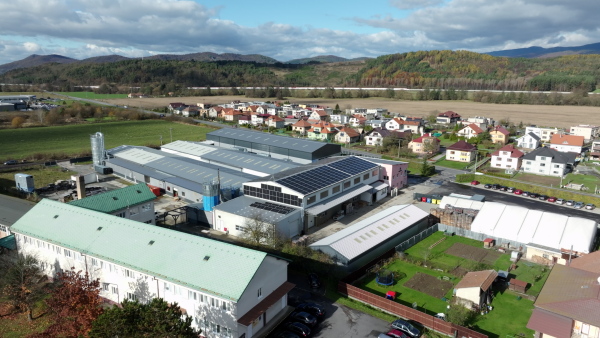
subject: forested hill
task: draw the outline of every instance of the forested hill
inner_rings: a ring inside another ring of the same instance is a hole
[[[127,60],[109,63],[92,63],[48,64],[30,68],[13,70],[0,76],[0,83],[33,84],[51,84],[55,86],[98,85],[106,83],[129,86],[157,84],[173,84],[197,87],[212,86],[305,86],[392,87],[493,90],[542,90],[571,91],[575,89],[593,91],[600,78],[600,55],[573,55],[554,58],[534,59],[497,57],[465,51],[424,51],[387,55],[366,61],[300,65],[277,63],[262,63],[235,61],[204,62],[192,60]]]
[[[573,55],[554,58],[536,59],[498,57],[466,51],[424,51],[387,55],[367,61],[366,66],[358,72],[354,78],[357,85],[369,87],[449,88],[461,89],[534,90],[547,90],[568,91],[579,87],[591,91],[595,89],[596,84],[600,79],[600,55]]]

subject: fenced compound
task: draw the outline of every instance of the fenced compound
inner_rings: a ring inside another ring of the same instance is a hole
[[[415,235],[401,243],[395,247],[396,252],[403,252],[434,233],[438,231],[438,225],[436,224],[432,226],[423,231],[416,235]]]

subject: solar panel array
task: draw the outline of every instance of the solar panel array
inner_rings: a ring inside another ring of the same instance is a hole
[[[370,169],[375,169],[378,165],[374,163],[355,157],[351,156],[341,160],[327,164],[329,166],[349,174],[354,175],[361,173]]]
[[[277,180],[276,182],[295,191],[299,192],[303,194],[308,194],[345,179],[352,176],[346,173],[341,172],[328,166],[322,166],[287,177]]]
[[[258,202],[254,202],[249,206],[253,207],[282,214],[287,214],[295,210],[296,209],[268,202],[262,203]]]

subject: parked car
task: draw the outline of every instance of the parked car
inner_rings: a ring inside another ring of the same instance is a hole
[[[325,315],[325,309],[321,306],[317,304],[313,303],[302,303],[296,306],[296,310],[307,312],[314,316],[318,319],[323,319]]]
[[[416,338],[420,336],[420,331],[410,323],[406,321],[401,319],[398,319],[391,323],[392,328],[403,331],[403,332],[407,334],[411,337]]]
[[[291,313],[290,318],[293,320],[304,324],[310,327],[314,327],[317,323],[317,318],[307,312],[301,311]]]
[[[548,196],[544,195],[541,195],[537,198],[540,200],[544,201],[548,199]]]
[[[407,334],[397,329],[393,329],[387,333],[387,335],[396,338],[408,338]]]
[[[584,203],[582,202],[577,202],[574,204],[574,208],[578,209],[582,209],[584,207]]]
[[[548,202],[552,202],[553,203],[557,201],[557,198],[552,196],[550,197],[548,197],[547,200]]]
[[[317,274],[315,273],[309,273],[308,277],[309,281],[309,284],[311,288],[316,289],[320,287],[321,285],[321,283]]]
[[[588,204],[586,204],[585,208],[589,210],[591,210],[595,209],[595,205],[590,203]]]
[[[515,189],[516,188],[511,187],[507,187],[507,190],[506,191],[510,193],[514,193]]]
[[[527,191],[523,191],[522,194],[522,196],[527,197],[530,195],[530,192]]]
[[[497,184],[493,184],[491,188],[494,190],[498,190],[500,187],[501,186]]]
[[[301,337],[296,334],[288,331],[283,331],[279,333],[274,337],[279,338],[299,338]]]
[[[508,187],[504,186],[500,186],[498,189],[498,190],[503,191],[507,191]]]
[[[474,181],[471,181],[471,185],[479,185],[480,183],[480,182],[476,180],[472,180]]]
[[[295,333],[300,336],[302,337],[306,337],[310,335],[312,333],[311,332],[310,328],[303,324],[298,322],[290,322],[285,326],[286,330]]]
[[[343,210],[340,210],[337,214],[333,216],[333,220],[336,221],[340,220],[340,219],[344,218],[345,214]]]
[[[519,189],[515,189],[517,190],[514,190],[514,194],[518,195],[522,195],[523,191]]]
[[[556,203],[561,205],[564,204],[565,204],[565,200],[561,198],[558,198],[556,201]]]
[[[394,338],[386,334],[382,333],[380,334],[379,334],[377,338]]]
[[[18,163],[16,160],[9,160],[5,162],[4,161],[4,165],[14,165]]]
[[[490,189],[492,186],[491,184],[486,184],[485,183],[484,188]]]
[[[529,197],[532,198],[538,198],[539,195],[536,193],[529,193]]]
[[[572,200],[567,200],[566,203],[567,206],[572,206],[576,203]]]

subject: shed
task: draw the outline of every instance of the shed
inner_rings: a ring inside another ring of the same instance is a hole
[[[484,248],[490,248],[494,246],[495,244],[495,240],[491,238],[486,238],[483,242]]]
[[[511,278],[509,282],[509,289],[513,291],[522,292],[520,293],[525,293],[526,290],[528,286],[528,284],[527,282],[512,278]]]
[[[469,309],[477,308],[481,308],[485,305],[491,303],[492,288],[492,284],[495,280],[498,274],[495,270],[483,270],[485,271],[468,272],[463,278],[455,287],[455,295],[457,298],[458,302],[462,304]]]

